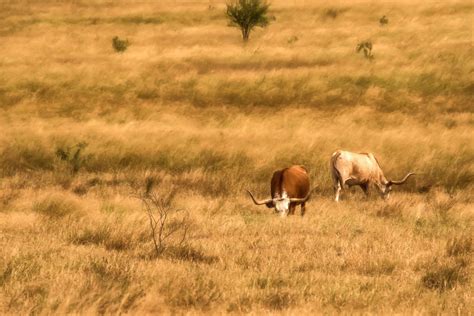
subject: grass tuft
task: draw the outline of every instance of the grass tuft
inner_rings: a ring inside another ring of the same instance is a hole
[[[446,261],[433,263],[427,270],[424,274],[421,279],[422,284],[427,288],[441,292],[455,288],[458,285],[465,283],[468,279],[468,275],[464,268],[464,266],[458,262],[448,260]]]
[[[167,247],[165,254],[166,257],[172,260],[187,261],[197,263],[201,263],[210,264],[214,263],[218,261],[218,257],[214,256],[206,255],[202,250],[196,249],[188,245],[183,245],[179,246],[173,246]]]
[[[32,207],[32,210],[48,218],[53,219],[58,219],[77,213],[80,209],[79,203],[75,200],[65,195],[59,194],[51,194],[35,202]]]
[[[472,253],[472,238],[471,236],[461,235],[463,236],[455,237],[453,238],[448,241],[446,245],[446,253],[448,256],[455,257],[462,256],[466,255],[466,256]]]
[[[200,274],[190,278],[181,276],[177,277],[172,281],[161,288],[161,292],[167,297],[167,301],[173,306],[183,308],[192,308],[205,311],[210,309],[212,305],[218,303],[222,298],[222,292],[218,284],[210,278]]]
[[[384,203],[379,204],[378,208],[376,209],[376,213],[375,213],[377,217],[394,218],[396,218],[401,217],[405,202],[401,200],[396,200],[398,201],[388,201]]]
[[[262,300],[264,305],[265,306],[270,309],[275,310],[283,310],[289,308],[292,304],[293,306],[294,302],[292,298],[292,296],[288,291],[284,290],[275,290],[266,295]]]

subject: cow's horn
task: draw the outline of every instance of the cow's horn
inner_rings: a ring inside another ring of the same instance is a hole
[[[407,174],[402,180],[398,181],[390,180],[389,183],[390,184],[400,185],[405,183],[410,176],[415,175],[415,173],[411,172]]]
[[[272,201],[272,199],[263,200],[261,201],[257,201],[249,190],[247,190],[247,191],[255,204],[257,205],[261,205],[266,204]]]
[[[311,193],[312,192],[308,193],[306,197],[302,198],[290,198],[290,202],[295,203],[301,203],[306,202],[309,198],[311,194]]]

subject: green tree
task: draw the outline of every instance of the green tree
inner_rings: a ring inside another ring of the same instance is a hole
[[[226,14],[230,21],[230,25],[240,28],[242,35],[243,40],[246,42],[248,40],[250,33],[254,27],[266,27],[269,23],[268,10],[270,5],[264,0],[235,0],[231,3],[228,3],[227,6]]]

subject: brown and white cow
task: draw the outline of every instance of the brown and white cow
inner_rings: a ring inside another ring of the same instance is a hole
[[[304,166],[295,165],[287,168],[275,171],[273,174],[271,182],[271,198],[259,201],[255,199],[251,192],[247,190],[254,203],[257,205],[261,205],[265,204],[268,208],[274,208],[281,216],[285,216],[288,214],[294,214],[296,206],[299,204],[301,205],[301,216],[303,216],[305,212],[305,204],[310,195],[310,182],[308,173]]]
[[[393,185],[400,185],[406,182],[409,177],[415,174],[410,172],[401,181],[387,180],[375,156],[371,153],[355,153],[347,151],[338,150],[331,155],[330,166],[336,195],[334,201],[339,202],[340,194],[346,184],[349,187],[356,185],[360,186],[366,195],[368,195],[369,184],[374,184],[384,199],[388,199]]]

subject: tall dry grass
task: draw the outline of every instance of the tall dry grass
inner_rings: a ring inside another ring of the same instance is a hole
[[[472,256],[473,191],[472,100],[472,4],[466,1],[385,3],[360,1],[338,1],[330,4],[314,1],[273,1],[271,13],[277,18],[267,29],[256,31],[244,47],[235,29],[226,27],[223,1],[162,1],[158,2],[50,1],[2,1],[0,9],[0,314],[98,313],[254,313],[312,314],[317,313],[468,313],[473,309]],[[405,186],[397,188],[389,202],[382,201],[374,191],[367,200],[359,189],[349,191],[342,202],[335,205],[328,166],[330,154],[338,148],[375,152],[388,178],[397,178],[412,170],[421,174]],[[187,244],[170,245],[160,257],[154,254],[146,215],[134,194],[152,178],[160,195],[176,189],[173,207],[188,211],[193,229]],[[266,197],[272,170],[292,164],[304,164],[309,170],[314,191],[306,217],[276,218],[269,209],[255,207],[244,193],[246,188]],[[374,59],[368,60],[354,51],[358,41],[372,40]],[[124,54],[115,53],[110,42],[115,35],[132,43]],[[390,22],[381,28],[377,20],[386,14]],[[72,158],[78,144],[86,144],[76,159]]]

